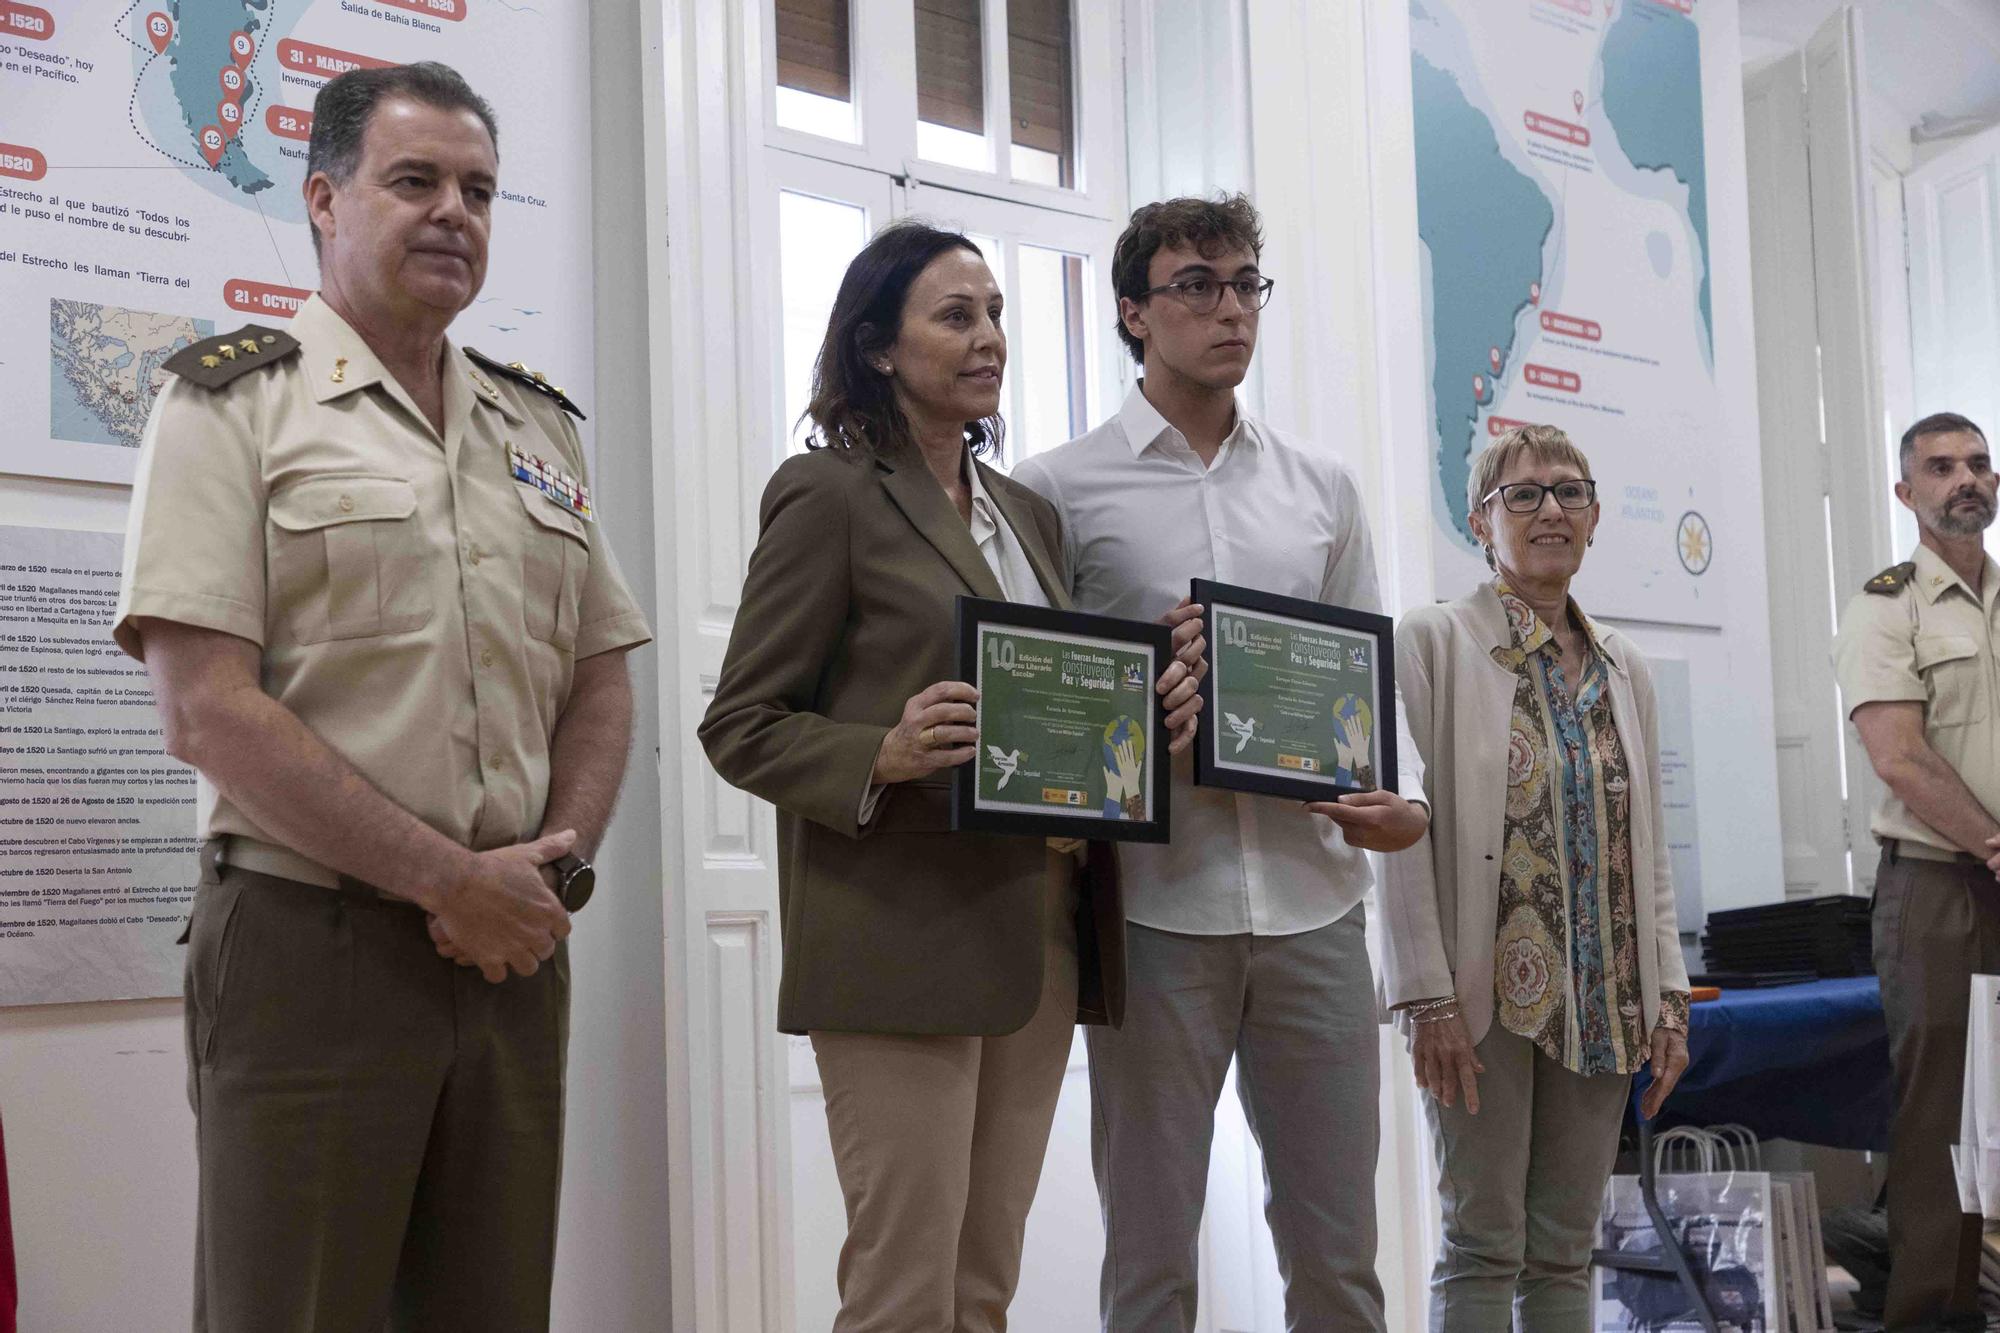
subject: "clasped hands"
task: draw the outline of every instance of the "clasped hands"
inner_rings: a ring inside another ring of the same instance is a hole
[[[436,890],[418,904],[426,910],[428,932],[440,955],[467,967],[477,967],[488,982],[501,983],[512,973],[530,977],[554,954],[557,943],[571,934],[571,917],[555,893],[552,874],[544,867],[570,852],[578,840],[575,830],[563,830],[526,843],[468,854],[460,872],[446,887]]]
[[[915,780],[970,761],[977,752],[977,689],[964,681],[939,681],[907,699],[900,719],[883,738],[871,774],[871,785],[884,785]],[[1169,753],[1180,754],[1193,742],[1202,703],[1197,688],[1208,668],[1201,606],[1186,599],[1159,620],[1171,629],[1174,658],[1156,682],[1170,733]]]

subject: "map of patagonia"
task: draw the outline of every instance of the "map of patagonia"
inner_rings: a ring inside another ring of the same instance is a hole
[[[1560,426],[1591,460],[1604,516],[1580,582],[1614,595],[1625,615],[1673,623],[1718,624],[1722,599],[1709,572],[1717,563],[1702,461],[1722,446],[1715,373],[1702,56],[1702,0],[1410,0],[1413,118],[1437,561],[1441,586],[1464,586],[1487,572],[1469,521],[1468,481],[1476,454],[1514,425]]]
[[[57,299],[50,301],[51,392],[50,435],[59,439],[137,449],[149,411],[165,376],[160,365],[179,350],[214,333],[213,321]]]
[[[29,427],[0,439],[0,472],[129,483],[146,417],[163,379],[158,364],[185,342],[252,322],[281,326],[318,285],[317,266],[302,196],[315,97],[328,80],[347,71],[436,59],[454,67],[493,105],[500,128],[501,186],[494,208],[488,287],[452,329],[457,340],[544,369],[564,384],[590,379],[589,156],[574,149],[589,138],[588,11],[584,0],[64,0],[0,0],[0,101],[13,113],[0,122],[0,299],[13,312],[49,312],[0,324],[0,387]]]

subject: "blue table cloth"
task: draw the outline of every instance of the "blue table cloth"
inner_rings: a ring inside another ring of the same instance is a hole
[[[1691,1006],[1690,1064],[1654,1126],[1745,1124],[1761,1138],[1781,1138],[1838,1148],[1887,1150],[1893,1096],[1888,1041],[1877,977],[1826,980],[1770,989],[1725,991],[1720,999]],[[1643,1071],[1635,1082],[1634,1108],[1651,1080]]]

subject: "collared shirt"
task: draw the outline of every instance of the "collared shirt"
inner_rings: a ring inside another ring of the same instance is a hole
[[[1915,569],[1905,584],[1890,595],[1862,592],[1848,603],[1834,647],[1834,665],[1848,715],[1866,703],[1904,701],[1923,704],[1925,738],[1988,812],[2000,818],[2000,657],[2000,565],[1987,555],[1977,593],[1934,550],[1920,544],[1912,557]],[[1922,844],[1943,855],[1983,849],[1961,849],[1917,818],[1893,792],[1886,789],[1870,823],[1875,837]]]
[[[1238,412],[1235,425],[1208,467],[1135,386],[1116,416],[1073,442],[1021,462],[1012,475],[1048,499],[1058,509],[1076,609],[1154,622],[1188,596],[1190,579],[1200,577],[1372,612],[1380,609],[1373,553],[1359,491],[1349,470],[1332,456]],[[1284,935],[1317,928],[1345,916],[1373,883],[1364,852],[1348,845],[1333,823],[1280,800],[1193,785],[1191,753],[1172,761],[1174,838],[1168,845],[1128,844],[1120,849],[1129,920],[1180,933]],[[1404,746],[1403,794],[1418,794],[1414,746]]]
[[[259,645],[263,687],[390,799],[457,843],[479,850],[512,844],[538,832],[548,793],[550,739],[567,703],[576,659],[647,642],[651,635],[599,527],[515,475],[512,451],[551,474],[584,480],[583,454],[569,419],[553,401],[503,377],[489,377],[449,342],[444,355],[442,434],[435,430],[358,334],[317,295],[301,306],[289,329],[300,351],[212,390],[171,378],[155,403],[138,459],[114,637],[132,656],[144,651],[132,619],[151,616],[225,632]],[[252,869],[331,885],[334,873],[279,845],[204,778],[198,782],[198,830],[205,836],[234,835],[228,859]]]
[[[967,472],[971,494],[970,534],[1009,602],[1047,608],[1049,602],[1018,537],[984,487],[977,468],[968,459]]]
[[[1648,1056],[1639,991],[1639,938],[1632,870],[1629,760],[1616,727],[1608,688],[1610,663],[1588,622],[1570,601],[1570,615],[1584,627],[1587,654],[1577,683],[1566,680],[1554,631],[1501,578],[1494,583],[1509,622],[1511,646],[1492,650],[1497,663],[1515,674],[1494,976],[1496,1017],[1507,1030],[1527,1038],[1558,1063],[1579,1074],[1632,1073]],[[1685,1032],[1688,994],[1663,991],[1660,1023]]]

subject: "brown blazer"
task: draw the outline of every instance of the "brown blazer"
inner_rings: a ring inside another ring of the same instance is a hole
[[[1044,839],[949,831],[950,770],[886,789],[867,827],[857,822],[878,749],[909,698],[937,681],[955,679],[954,599],[963,593],[998,599],[1001,589],[948,497],[913,449],[876,455],[821,449],[785,461],[762,496],[760,531],[716,692],[698,734],[723,779],[777,806],[783,956],[779,1029],[1001,1036],[1024,1026],[1038,1006],[1043,984],[1046,857]],[[1121,1023],[1125,985],[1125,925],[1115,854],[1107,844],[1091,843],[1079,914],[1079,1022]],[[977,462],[983,484],[1022,544],[1052,607],[1069,608],[1057,513],[1033,492]]]

